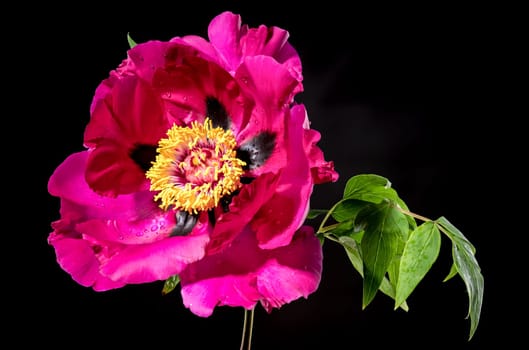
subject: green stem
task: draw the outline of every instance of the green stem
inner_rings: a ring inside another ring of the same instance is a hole
[[[240,346],[240,350],[244,350],[246,347],[246,350],[251,350],[252,334],[253,330],[254,312],[254,307],[250,310],[244,309],[244,313],[243,328]]]
[[[434,221],[426,217],[414,213],[399,207],[398,209],[403,213],[409,216],[413,217],[422,221],[425,222]]]
[[[330,229],[328,228],[332,226],[332,225],[325,227],[324,226],[327,221],[331,215],[334,210],[338,205],[341,201],[339,201],[333,205],[327,212],[325,216],[321,222],[317,231],[317,233],[324,233]]]
[[[325,233],[339,226],[341,224],[339,223],[335,223],[337,224],[333,224],[319,228],[318,233]]]
[[[424,222],[427,222],[434,221],[439,230],[449,237],[450,237],[450,233],[441,225],[437,223],[437,221],[432,220],[428,218],[401,208],[399,208],[400,211],[406,215],[413,217],[420,220]]]

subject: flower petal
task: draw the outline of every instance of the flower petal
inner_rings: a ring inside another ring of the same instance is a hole
[[[179,125],[188,125],[195,120],[202,121],[207,115],[207,100],[213,98],[218,101],[227,112],[231,123],[231,128],[236,135],[242,124],[248,123],[249,112],[253,104],[248,98],[243,95],[238,84],[229,74],[216,64],[205,60],[199,57],[187,56],[180,65],[167,69],[157,71],[153,79],[153,84],[163,100],[167,118]]]
[[[330,182],[336,182],[340,176],[334,169],[334,163],[325,161],[323,151],[317,146],[317,142],[321,139],[321,134],[317,131],[313,129],[310,129],[310,124],[305,107],[301,104],[292,107],[292,114],[300,114],[305,116],[304,129],[304,133],[303,137],[304,141],[304,148],[308,157],[310,165],[312,177],[315,184],[320,184]]]
[[[206,245],[209,240],[209,227],[203,224],[201,228],[194,230],[192,235],[186,236],[176,236],[157,241],[146,245],[124,245],[121,250],[110,258],[101,268],[102,273],[108,276],[113,280],[129,284],[134,283],[144,283],[167,279],[172,276],[179,273],[187,264],[201,259],[204,255]],[[89,228],[88,224],[79,229],[86,230]],[[96,230],[99,227],[89,227]]]
[[[228,212],[220,214],[216,222],[207,251],[209,256],[223,249],[230,244],[252,219],[263,204],[267,202],[275,191],[277,184],[278,176],[268,173],[257,178],[250,184],[243,187],[238,195],[233,198]]]
[[[137,216],[136,211],[138,207],[144,207],[153,201],[153,194],[146,189],[146,190],[129,195],[121,195],[114,198],[100,195],[91,190],[85,180],[84,175],[84,171],[90,151],[83,151],[69,155],[56,169],[53,173],[48,182],[48,190],[50,194],[61,198],[63,215],[70,207],[77,212],[76,218],[96,218],[107,219],[123,217]]]
[[[275,253],[275,259],[268,259],[266,263],[261,270],[257,282],[257,288],[262,296],[261,301],[264,308],[269,312],[274,308],[278,308],[285,304],[297,299],[302,296],[306,298],[312,293],[317,290],[321,278],[323,254],[321,244],[315,235],[312,227],[308,226],[302,226],[297,232],[291,244],[285,247],[277,249]]]
[[[270,249],[289,244],[294,233],[302,224],[306,216],[313,185],[308,162],[303,146],[303,125],[305,116],[299,113],[292,113],[285,129],[287,134],[285,144],[288,165],[280,171],[278,185],[270,200],[262,206],[251,224],[252,228],[256,233],[260,248]]]
[[[80,239],[78,233],[63,229],[57,229],[48,236],[48,243],[54,248],[58,263],[61,268],[70,274],[73,279],[82,286],[91,287],[97,291],[103,291],[122,287],[125,283],[113,281],[99,272],[99,262],[94,252],[93,245],[88,241]],[[58,221],[54,224],[55,227],[59,226],[62,222]]]
[[[217,50],[219,58],[228,71],[232,74],[237,70],[242,61],[247,57],[262,55],[270,56],[285,67],[295,79],[301,82],[303,78],[301,73],[302,69],[301,65],[301,61],[297,52],[288,42],[289,33],[285,30],[275,26],[269,27],[262,25],[256,28],[249,28],[248,25],[242,25],[241,16],[228,11],[226,11],[215,17],[210,23],[208,29],[208,36],[213,47]],[[297,87],[301,92],[301,84]]]
[[[141,145],[156,145],[168,128],[167,121],[163,118],[162,101],[154,95],[154,91],[138,78],[133,76],[128,76],[116,82],[111,91],[107,95],[104,102],[96,106],[85,131],[84,140],[86,146],[94,149],[88,163],[86,177],[90,187],[100,194],[112,196],[133,192],[141,186],[145,179],[144,172],[140,165],[135,162],[131,155],[135,148]]]
[[[230,12],[226,11],[215,17],[210,23],[208,27],[208,36],[211,43],[218,51],[220,58],[222,58],[227,67],[228,71],[233,71],[239,65],[241,58],[239,44],[241,33],[241,17]]]
[[[197,315],[204,317],[210,316],[217,305],[241,306],[247,309],[252,308],[259,300],[267,310],[278,308],[282,305],[301,297],[306,297],[317,289],[321,278],[322,260],[322,248],[312,229],[304,226],[297,234],[291,245],[273,250],[262,250],[258,248],[253,232],[247,229],[226,249],[220,253],[208,256],[198,262],[189,265],[180,275],[182,289],[181,290],[184,305]],[[273,275],[283,277],[281,282]]]
[[[72,154],[59,166],[51,177],[48,186],[50,193],[61,198],[61,215],[64,219],[55,227],[63,227],[61,231],[72,232],[69,236],[57,233],[51,235],[50,242],[56,248],[57,256],[61,266],[83,285],[92,285],[96,288],[105,288],[106,279],[100,280],[101,287],[95,283],[104,276],[117,283],[108,286],[150,282],[167,278],[180,272],[186,264],[200,259],[204,256],[211,229],[206,212],[188,235],[171,237],[176,226],[175,211],[164,212],[153,202],[153,194],[147,190],[129,195],[120,195],[115,198],[103,197],[90,190],[82,175],[89,151]],[[72,253],[79,254],[79,260],[75,262]],[[69,219],[71,223],[68,231],[64,228]]]
[[[254,57],[248,57],[243,61],[236,74],[235,77],[240,83],[241,88],[256,101],[260,117],[257,123],[251,123],[252,128],[260,130],[274,130],[277,126],[277,120],[274,118],[278,111],[288,107],[291,102],[294,95],[296,86],[299,84],[289,73],[286,69],[271,58],[266,56],[256,56]]]

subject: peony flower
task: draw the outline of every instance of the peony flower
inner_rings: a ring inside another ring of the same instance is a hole
[[[278,28],[250,28],[241,25],[239,16],[226,12],[214,18],[209,27],[209,41],[196,36],[177,37],[167,42],[153,41],[138,44],[129,50],[127,57],[97,88],[90,109],[90,118],[84,134],[84,150],[69,156],[53,173],[48,184],[49,193],[61,199],[60,219],[53,223],[48,242],[54,247],[60,266],[80,284],[100,291],[123,287],[128,284],[149,283],[179,275],[184,303],[194,314],[206,317],[219,305],[240,306],[249,309],[260,303],[268,311],[316,291],[320,280],[322,264],[321,246],[311,227],[303,226],[314,185],[338,179],[332,162],[327,162],[317,144],[321,134],[311,129],[305,107],[293,100],[302,89],[301,63],[295,51],[287,42],[288,32]]]

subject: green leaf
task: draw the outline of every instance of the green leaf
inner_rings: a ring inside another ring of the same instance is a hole
[[[465,249],[469,250],[474,256],[476,249],[470,242],[463,234],[460,230],[459,230],[444,217],[439,217],[436,221],[441,227],[445,229],[445,233],[448,235],[451,240],[457,242],[458,245],[467,247]]]
[[[333,210],[331,214],[334,219],[338,222],[349,220],[354,220],[356,216],[360,211],[360,210],[366,206],[366,202],[354,199],[346,199],[340,201],[335,205]]]
[[[178,284],[179,284],[180,280],[178,275],[174,275],[166,280],[163,287],[162,291],[162,295],[166,295],[175,289]]]
[[[443,280],[443,282],[445,282],[449,280],[458,274],[458,271],[456,266],[454,262],[451,266],[451,268],[448,274]]]
[[[363,289],[363,300],[362,307],[365,308],[374,298],[379,288],[388,268],[396,253],[398,248],[398,241],[407,233],[408,227],[408,222],[404,214],[398,210],[390,203],[383,203],[368,207],[362,212],[362,216],[365,221],[364,235],[361,242],[361,249],[362,253],[364,278]]]
[[[129,46],[131,49],[138,44],[131,38],[130,33],[127,33],[127,39]]]
[[[419,283],[424,277],[438,257],[441,244],[441,236],[439,230],[434,222],[428,221],[419,226],[411,233],[407,242],[404,248],[403,254],[400,260],[400,265],[396,289],[395,308],[399,307],[400,303],[406,300]]]
[[[317,209],[310,209],[306,217],[306,219],[314,219],[319,216],[322,215],[326,214],[328,211],[329,210]]]
[[[452,241],[452,254],[455,266],[458,273],[464,281],[469,299],[469,305],[467,317],[470,317],[470,324],[469,341],[473,337],[479,323],[484,291],[484,279],[477,261],[475,257],[475,248],[458,229],[454,226],[444,217],[440,217],[436,221]]]
[[[359,247],[357,241],[350,237],[343,236],[338,239],[340,243],[344,248],[350,261],[357,272],[363,277],[363,264]],[[389,281],[386,277],[384,277],[380,286],[379,290],[385,294],[395,300],[395,290]],[[409,309],[407,304],[404,301],[400,306],[404,311],[408,311]]]
[[[409,215],[406,215],[410,227],[410,231],[412,231],[416,229],[417,225],[415,218]],[[396,199],[396,201],[399,207],[407,211],[409,211],[409,209],[405,202],[400,198],[400,197]]]
[[[397,251],[392,261],[389,266],[387,271],[389,280],[393,288],[396,289],[396,284],[398,280],[401,259],[407,239],[408,233],[406,233],[404,238],[398,240],[397,247]]]
[[[351,177],[346,184],[343,197],[345,199],[356,199],[378,204],[387,199],[396,201],[398,200],[398,196],[395,190],[391,188],[391,182],[382,176],[371,174],[362,174]]]

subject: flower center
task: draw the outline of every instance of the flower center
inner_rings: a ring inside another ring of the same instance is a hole
[[[247,164],[236,157],[236,141],[232,131],[213,126],[211,121],[207,117],[203,124],[194,121],[189,127],[174,126],[168,130],[167,137],[160,140],[158,145],[156,158],[152,166],[146,173],[146,177],[151,181],[150,191],[159,191],[153,199],[160,201],[160,207],[165,210],[172,206],[176,210],[183,210],[193,214],[216,207],[223,196],[231,194],[242,186],[240,178],[244,171],[242,167]]]

